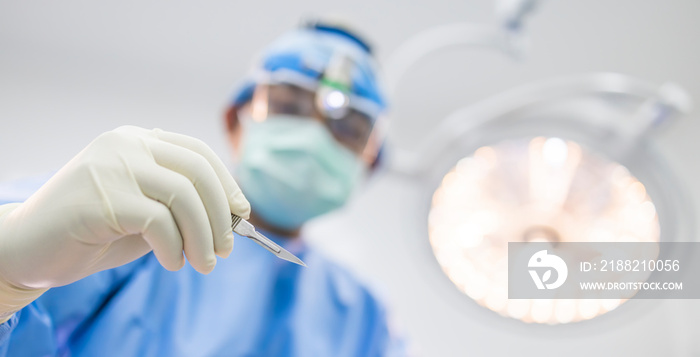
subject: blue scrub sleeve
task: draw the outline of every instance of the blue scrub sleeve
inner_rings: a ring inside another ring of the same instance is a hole
[[[375,306],[367,310],[371,311],[370,315],[374,315],[374,318],[366,319],[367,324],[361,330],[368,334],[364,339],[367,350],[362,353],[363,356],[392,357],[404,357],[408,355],[406,343],[403,337],[390,329],[389,315],[384,306],[378,303],[378,301],[374,301]]]
[[[120,289],[133,273],[143,266],[151,253],[145,256],[120,267],[96,273],[69,285],[50,289],[35,301],[16,313],[7,321],[0,325],[0,357],[11,356],[54,356],[68,354],[67,347],[70,339],[79,335],[87,320],[99,312],[105,301],[115,294]],[[0,205],[4,204],[24,201],[43,185],[54,173],[9,182],[0,182]]]
[[[4,323],[0,324],[0,357],[4,357],[7,356],[7,352],[9,344],[10,337],[12,333],[16,327],[18,323],[19,317],[21,315],[21,311],[20,311],[12,315],[9,320]]]
[[[142,266],[149,254],[129,264],[117,268],[96,273],[81,280],[66,286],[50,289],[38,299],[13,315],[10,320],[0,325],[0,357],[11,356],[60,356],[69,354],[68,349],[71,339],[79,337],[89,320],[98,313],[108,299],[119,291],[128,279]]]

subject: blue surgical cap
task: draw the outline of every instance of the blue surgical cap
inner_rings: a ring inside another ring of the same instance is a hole
[[[377,78],[377,66],[372,56],[370,47],[362,40],[353,34],[338,27],[315,24],[286,33],[273,42],[263,51],[261,60],[256,63],[251,73],[235,92],[233,98],[233,104],[240,106],[251,100],[256,84],[269,84],[286,83],[302,87],[312,91],[316,89],[324,71],[333,57],[339,53],[350,58],[355,65],[351,75],[350,106],[364,113],[374,120],[382,114],[386,108],[386,102]]]

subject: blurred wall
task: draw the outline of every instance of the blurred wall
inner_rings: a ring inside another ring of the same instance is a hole
[[[57,170],[98,134],[124,124],[163,128],[201,138],[230,161],[220,117],[233,85],[244,75],[254,54],[268,41],[297,24],[302,14],[337,14],[360,27],[375,40],[381,60],[414,34],[437,25],[465,21],[493,23],[493,2],[484,0],[453,0],[413,1],[363,0],[333,4],[326,1],[276,1],[232,2],[217,0],[194,2],[145,0],[112,2],[68,1],[4,1],[0,6],[0,181]],[[700,346],[693,333],[700,328],[700,304],[696,301],[658,301],[644,305],[634,317],[602,319],[586,326],[545,330],[513,324],[476,306],[447,286],[422,242],[424,233],[411,230],[407,221],[426,218],[411,215],[404,205],[413,203],[421,188],[407,178],[389,174],[371,181],[366,192],[347,209],[315,223],[307,232],[312,243],[345,263],[384,294],[392,307],[399,329],[410,338],[416,352],[423,356],[508,355],[700,355]],[[700,25],[700,2],[693,0],[653,1],[614,0],[544,2],[528,24],[531,46],[527,59],[518,63],[495,53],[457,50],[427,58],[407,75],[393,105],[392,143],[406,149],[449,112],[507,89],[539,79],[591,71],[617,71],[658,83],[673,79],[685,87],[700,103]],[[658,135],[658,145],[686,186],[696,206],[700,206],[700,167],[697,163],[700,127],[695,113]],[[355,224],[364,219],[372,230]]]

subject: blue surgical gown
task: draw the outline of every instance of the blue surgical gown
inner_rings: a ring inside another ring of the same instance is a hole
[[[325,258],[299,241],[288,242],[276,240],[304,260],[309,267],[305,268],[281,260],[246,238],[236,237],[233,253],[228,259],[219,259],[216,268],[208,275],[199,274],[188,265],[179,271],[171,272],[161,267],[152,252],[124,266],[94,274],[69,285],[50,289],[37,300],[13,315],[9,321],[0,325],[0,356],[324,356],[396,356],[404,354],[402,343],[389,332],[385,308],[370,291],[344,269]],[[20,183],[0,185],[0,204],[27,198],[41,183],[42,179]]]

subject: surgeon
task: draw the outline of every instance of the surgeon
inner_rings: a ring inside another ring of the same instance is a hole
[[[370,47],[365,40],[346,28],[315,22],[282,36],[267,48],[251,74],[234,96],[224,118],[236,164],[233,176],[207,145],[191,137],[160,130],[125,126],[99,136],[45,183],[22,182],[0,186],[0,192],[9,193],[0,209],[0,356],[404,356],[403,344],[389,330],[386,310],[373,294],[344,269],[309,248],[298,235],[306,221],[342,207],[380,159],[381,137],[379,120],[385,108]],[[306,268],[280,259],[246,238],[233,236],[230,213],[249,219],[258,229],[307,263]]]

